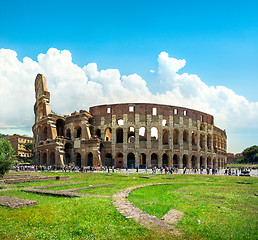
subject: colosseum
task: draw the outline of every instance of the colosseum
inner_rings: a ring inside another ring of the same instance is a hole
[[[68,165],[75,165],[79,167],[86,166],[114,166],[118,168],[135,168],[158,167],[165,166],[183,168],[224,168],[226,163],[226,132],[214,126],[214,120],[213,116],[196,110],[180,107],[157,104],[137,103],[115,104],[103,105],[90,107],[89,111],[81,110],[68,115],[61,116],[51,111],[50,104],[50,94],[47,89],[46,84],[46,79],[42,74],[38,74],[35,80],[35,88],[36,102],[34,106],[35,119],[35,123],[32,128],[34,137],[34,147],[33,151],[35,164],[46,165],[51,165],[58,168]]]

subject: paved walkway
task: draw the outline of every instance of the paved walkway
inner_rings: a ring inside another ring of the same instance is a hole
[[[124,190],[118,192],[113,195],[113,201],[114,205],[119,212],[127,218],[132,218],[134,219],[146,227],[151,228],[158,228],[160,232],[160,230],[168,231],[173,234],[180,234],[180,232],[172,225],[181,219],[183,215],[183,213],[179,211],[173,209],[168,212],[163,218],[159,219],[158,217],[150,215],[145,212],[144,212],[138,208],[128,201],[128,197],[131,191],[132,191],[139,188],[148,186],[166,184],[173,184],[171,183],[157,183],[155,184],[148,184],[140,185],[128,188]]]

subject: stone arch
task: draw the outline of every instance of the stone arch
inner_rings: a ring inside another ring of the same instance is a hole
[[[197,158],[194,154],[191,158],[191,162],[192,168],[197,168],[198,166],[197,162]]]
[[[117,152],[116,163],[116,167],[118,168],[122,168],[123,166],[123,155],[120,151],[118,154]]]
[[[76,159],[75,157],[76,161],[75,164],[76,166],[81,167],[81,155],[82,154],[78,153],[76,155]]]
[[[64,132],[65,122],[63,119],[57,119],[56,122],[56,126],[57,136],[62,137],[60,136],[64,136]]]
[[[93,156],[92,152],[89,152],[87,158],[88,158],[87,165],[93,167]]]
[[[109,127],[107,127],[105,131],[105,141],[112,141],[112,129]]]
[[[162,156],[162,165],[163,167],[168,166],[168,156],[165,152]]]
[[[47,153],[45,153],[47,152],[43,153],[42,160],[42,165],[47,165]]]
[[[66,137],[67,139],[71,139],[71,131],[68,127],[68,129],[66,129]]]
[[[202,133],[200,135],[200,147],[203,148],[205,147],[205,135],[206,134]]]
[[[49,165],[54,166],[55,164],[55,152],[51,152],[49,158]]]
[[[119,127],[119,128],[116,129],[116,143],[123,143],[123,129]]]
[[[183,169],[185,167],[189,167],[188,164],[188,156],[189,155],[185,154],[183,156]]]
[[[205,158],[202,156],[200,156],[200,168],[205,168]]]
[[[101,129],[97,129],[95,133],[95,135],[99,138],[101,138]]]
[[[129,153],[127,156],[127,167],[131,169],[134,168],[135,168],[135,157],[134,153]]]
[[[117,119],[117,123],[119,126],[123,126],[124,125],[124,121],[122,117],[118,117]]]
[[[184,130],[183,133],[183,142],[184,144],[188,144],[188,138],[189,134],[188,130]]]
[[[139,167],[143,169],[146,168],[146,154],[142,153],[140,155],[140,166]]]
[[[163,145],[168,145],[169,143],[169,130],[167,129],[163,129],[163,135],[162,142],[163,140]]]
[[[139,130],[139,141],[147,141],[147,134],[146,127],[141,127]]]
[[[200,125],[200,130],[203,131],[205,130],[205,125],[203,124]]]
[[[158,167],[158,155],[156,153],[152,153],[151,156],[151,166],[154,167]]]
[[[78,124],[75,128],[75,138],[81,138],[82,130],[82,129]]]
[[[132,125],[131,127],[128,127],[128,143],[134,143],[135,141],[135,129]]]
[[[179,167],[179,158],[178,154],[174,154],[173,157],[173,167]]]
[[[110,167],[111,166],[113,166],[113,161],[112,154],[111,153],[107,153],[105,156],[105,157],[102,161],[102,165]]]
[[[44,141],[48,139],[48,131],[47,126],[44,126],[42,130],[42,140],[44,140]]]
[[[173,145],[178,145],[179,143],[179,130],[178,129],[174,129],[173,132]]]
[[[207,158],[207,168],[213,168],[212,161],[212,159],[209,155]]]
[[[197,132],[196,131],[192,131],[192,145],[197,145]]]
[[[158,140],[158,128],[156,127],[152,127],[151,130],[151,140],[153,141]]]
[[[212,140],[211,134],[208,134],[207,137],[207,147],[210,151],[211,149],[211,138]]]

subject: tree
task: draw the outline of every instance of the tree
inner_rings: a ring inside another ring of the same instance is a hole
[[[32,150],[33,148],[33,143],[26,143],[25,145],[25,149],[28,150]]]
[[[247,162],[251,162],[258,161],[258,146],[254,145],[255,146],[252,146],[248,148],[245,149],[242,153],[244,156]]]
[[[14,159],[13,156],[14,150],[11,145],[9,141],[4,138],[1,137],[1,134],[0,136],[0,177],[3,177],[4,174],[11,169],[14,163]]]

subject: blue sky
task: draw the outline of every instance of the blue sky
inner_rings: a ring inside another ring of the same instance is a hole
[[[158,55],[163,51],[169,54],[169,57],[187,60],[184,69],[179,69],[178,73],[196,74],[207,86],[223,86],[234,91],[238,95],[243,96],[250,102],[258,102],[257,92],[258,86],[258,1],[152,1],[147,1],[0,1],[0,48],[13,50],[17,53],[19,61],[23,61],[24,56],[36,61],[39,54],[45,54],[51,48],[62,50],[67,49],[72,55],[72,61],[81,68],[90,63],[95,62],[99,69],[119,69],[121,75],[137,74],[145,80],[150,92],[162,94],[169,90],[168,84],[160,84],[156,79],[162,80],[158,70]],[[258,130],[256,126],[249,129],[240,129],[235,128],[231,130],[231,145],[237,138],[246,139],[245,143],[251,145],[258,144]],[[236,144],[229,147],[235,152],[243,150],[243,144]],[[223,123],[218,126],[223,128]],[[154,69],[154,73],[149,71]]]

